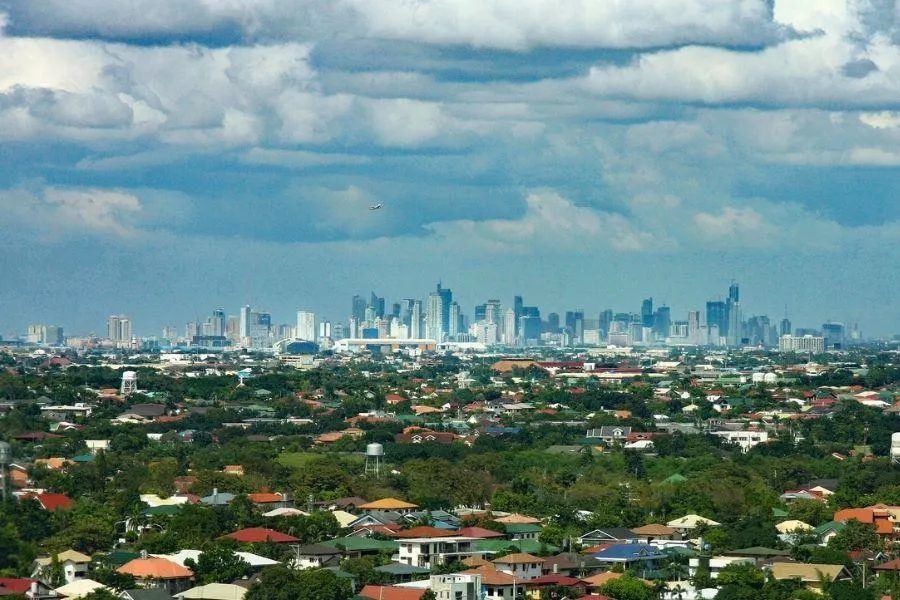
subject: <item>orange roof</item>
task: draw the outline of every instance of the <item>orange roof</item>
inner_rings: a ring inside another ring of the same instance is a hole
[[[260,493],[254,493],[248,494],[248,498],[255,503],[272,503],[283,502],[284,500],[281,494],[275,493],[266,493],[262,492]]]
[[[54,457],[50,458],[39,458],[34,461],[36,465],[45,465],[48,469],[53,470],[57,470],[61,469],[70,462],[68,459],[59,457]]]
[[[116,572],[132,575],[137,578],[142,579],[152,578],[155,579],[167,579],[188,578],[194,576],[191,570],[164,558],[152,557],[135,559],[118,568]]]
[[[479,567],[463,571],[462,574],[475,574],[480,575],[483,584],[497,586],[507,585],[512,586],[515,580],[512,576],[504,572],[498,571],[489,565]]]
[[[496,559],[492,561],[495,564],[511,564],[534,563],[543,563],[545,559],[526,553],[512,553]]]
[[[360,505],[359,509],[370,510],[388,510],[409,509],[418,508],[418,505],[410,503],[394,498],[386,498]]]
[[[657,536],[662,535],[672,535],[676,533],[675,529],[660,524],[648,524],[631,530],[634,534],[641,535]]]
[[[515,513],[495,519],[496,522],[507,524],[536,524],[540,523],[540,520],[536,518]]]
[[[471,556],[466,558],[461,561],[463,565],[470,567],[490,566],[492,564],[490,562],[479,556]]]
[[[849,508],[838,511],[834,514],[834,521],[839,522],[844,522],[854,520],[864,523],[870,524],[874,522],[874,511],[869,508]]]
[[[582,579],[591,588],[599,587],[607,583],[612,580],[622,577],[625,574],[609,571],[590,576]],[[650,582],[643,579],[639,580],[650,586]]]

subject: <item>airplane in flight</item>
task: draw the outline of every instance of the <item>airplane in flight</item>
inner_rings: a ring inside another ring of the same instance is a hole
[[[382,208],[383,207],[383,203],[380,203],[376,204],[369,206],[369,210],[378,210]]]

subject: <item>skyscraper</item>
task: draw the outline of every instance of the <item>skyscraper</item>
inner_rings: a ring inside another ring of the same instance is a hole
[[[781,320],[780,327],[780,335],[783,336],[788,335],[792,335],[792,324],[790,320],[786,317]]]
[[[729,287],[729,291],[728,298],[729,302],[740,302],[739,289],[739,285],[734,281],[732,281]]]
[[[425,337],[439,342],[443,341],[443,333],[442,324],[444,320],[443,313],[443,298],[439,292],[433,292],[428,295],[426,308],[425,325]]]
[[[422,309],[422,304],[420,300],[414,300],[413,303],[410,316],[410,324],[409,331],[410,338],[417,339],[421,339]]]
[[[657,309],[654,319],[653,328],[657,339],[664,339],[670,335],[671,319],[670,307],[663,305]]]
[[[452,302],[452,293],[451,289],[442,287],[441,283],[437,283],[436,291],[441,298],[442,310],[441,332],[443,336],[447,335],[450,329],[450,306]]]
[[[240,323],[239,336],[242,340],[251,335],[251,329],[252,325],[251,318],[251,309],[249,305],[246,305],[241,307],[239,315],[240,317]]]
[[[367,304],[364,298],[358,295],[354,295],[352,298],[351,316],[356,318],[358,323],[365,320],[365,316]]]
[[[131,323],[128,317],[124,315],[110,315],[107,321],[108,339],[120,345],[121,342],[130,343],[132,336]]]
[[[517,336],[520,332],[520,320],[523,315],[524,301],[521,295],[514,296],[513,307],[515,319],[515,326]]]
[[[450,338],[454,338],[462,332],[461,317],[461,310],[459,304],[455,301],[450,304],[449,315],[449,329],[447,333]]]
[[[508,345],[514,345],[516,342],[516,319],[515,310],[512,308],[507,308],[503,314],[503,319],[502,342]]]
[[[214,310],[211,319],[212,331],[211,335],[216,336],[225,336],[226,320],[226,316],[223,308],[219,308]]]
[[[317,341],[316,318],[315,313],[301,310],[297,314],[297,326],[296,337],[302,340],[315,342]]]
[[[712,328],[715,327],[717,336],[722,335],[727,331],[727,319],[726,306],[723,301],[708,301],[706,304],[706,324],[709,331],[712,332]],[[718,340],[711,340],[711,344],[714,341],[713,345],[718,345]]]
[[[557,334],[560,330],[560,314],[553,312],[548,314],[547,323],[548,333]]]
[[[652,297],[642,300],[641,315],[641,321],[642,327],[648,328],[652,328],[654,319],[653,302]]]

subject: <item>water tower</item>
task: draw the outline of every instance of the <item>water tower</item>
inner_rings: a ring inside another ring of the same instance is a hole
[[[366,446],[365,457],[365,475],[373,474],[375,478],[379,477],[381,465],[383,460],[384,450],[383,445],[379,443],[371,443]]]
[[[900,432],[892,433],[891,440],[890,455],[892,464],[900,464]]]
[[[134,371],[124,371],[122,375],[120,394],[122,397],[126,397],[136,392],[137,392],[137,373]]]

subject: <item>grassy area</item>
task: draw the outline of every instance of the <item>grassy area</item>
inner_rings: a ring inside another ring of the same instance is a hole
[[[323,455],[318,453],[304,452],[286,452],[281,454],[276,458],[277,462],[285,466],[293,468],[301,468],[313,461],[317,459],[321,459]]]

